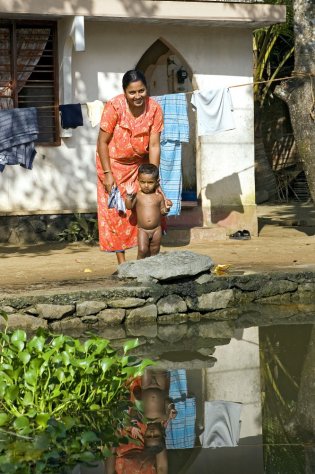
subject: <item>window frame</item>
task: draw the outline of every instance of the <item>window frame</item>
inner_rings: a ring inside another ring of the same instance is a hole
[[[59,110],[59,84],[58,61],[58,40],[57,21],[45,20],[31,20],[9,19],[0,19],[0,28],[8,28],[10,32],[10,49],[11,75],[12,79],[11,81],[12,97],[14,108],[19,108],[19,102],[17,82],[18,73],[17,68],[17,31],[19,28],[50,28],[52,39],[52,65],[53,69],[52,73],[53,77],[53,95],[52,99],[53,105],[50,107],[54,109],[53,114],[53,119],[54,129],[52,136],[53,140],[48,142],[36,141],[36,145],[45,146],[60,146],[61,142],[60,133]],[[37,107],[34,105],[35,108],[40,108],[42,107]],[[29,105],[29,107],[33,107],[33,105]]]

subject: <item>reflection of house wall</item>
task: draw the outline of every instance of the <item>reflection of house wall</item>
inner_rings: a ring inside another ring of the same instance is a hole
[[[243,403],[242,414],[241,438],[252,436],[257,436],[262,434],[261,416],[260,381],[259,343],[258,336],[258,328],[249,328],[244,330],[241,340],[233,338],[228,346],[217,346],[214,356],[218,359],[216,363],[213,367],[204,370],[204,394],[205,400],[223,400],[239,402]]]
[[[212,368],[203,369],[203,400],[222,400],[238,402],[242,402],[240,442],[239,447],[210,449],[202,449],[187,473],[210,474],[260,474],[264,473],[263,464],[262,431],[260,388],[260,373],[259,350],[258,328],[244,329],[241,337],[232,339],[229,345],[218,346],[214,354],[217,359],[216,363]]]

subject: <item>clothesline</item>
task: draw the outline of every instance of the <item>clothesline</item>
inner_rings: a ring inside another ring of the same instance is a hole
[[[293,75],[274,79],[270,80],[258,81],[251,82],[232,85],[230,86],[226,86],[226,89],[237,88],[235,87],[253,86],[259,84],[270,83],[282,81],[300,77],[315,77],[313,74],[307,74],[300,73]],[[49,105],[45,106],[41,106],[35,107],[38,109],[58,108],[58,105]],[[180,93],[187,95],[193,94],[196,90],[193,91],[179,92],[162,94],[165,95],[169,95],[173,94]],[[80,103],[81,106],[86,106],[87,104],[85,101],[84,103]]]

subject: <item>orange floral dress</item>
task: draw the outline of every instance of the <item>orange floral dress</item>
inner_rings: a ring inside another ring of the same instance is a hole
[[[117,448],[115,466],[115,470],[116,474],[156,474],[155,462],[152,458],[145,456],[144,445],[140,440],[133,443],[131,439],[128,444],[122,444]],[[136,399],[134,395],[134,390],[141,388],[141,375],[132,380],[130,387],[130,391],[131,393],[130,398],[133,403],[135,403]],[[138,420],[136,423],[138,429],[142,436],[144,436],[148,425]],[[131,437],[132,431],[127,429],[121,434]]]
[[[155,459],[146,455],[144,450],[144,446],[141,442],[140,446],[138,442],[133,443],[131,440],[128,444],[124,445],[120,445],[117,449],[117,456],[115,462],[115,472],[118,474],[156,474]],[[138,428],[143,437],[145,433],[147,425],[138,421],[137,423]]]
[[[128,182],[133,182],[136,190],[138,190],[137,174],[139,166],[143,163],[148,162],[150,134],[162,132],[163,126],[163,117],[160,105],[152,99],[147,96],[145,110],[143,114],[136,118],[130,113],[125,96],[121,94],[107,102],[104,108],[99,128],[113,136],[109,144],[109,152],[112,174],[124,200],[126,193],[125,187]],[[100,157],[96,153],[97,185],[98,217],[99,237],[100,249],[104,251],[122,251],[137,245],[137,223],[135,211],[126,210],[126,213],[119,212],[115,209],[108,209],[108,196],[102,183],[103,175]]]

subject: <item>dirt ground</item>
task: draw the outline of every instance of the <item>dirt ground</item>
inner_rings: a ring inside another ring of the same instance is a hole
[[[281,206],[262,206],[258,207],[259,225],[259,236],[247,241],[226,240],[206,242],[193,242],[187,245],[162,247],[161,251],[184,250],[189,250],[210,256],[216,264],[231,264],[230,272],[239,274],[246,273],[254,273],[266,271],[315,271],[315,208],[311,205],[283,205]],[[35,286],[49,287],[63,283],[70,283],[74,285],[110,277],[117,268],[115,255],[98,251],[98,246],[89,246],[83,243],[66,244],[62,243],[45,243],[47,244],[27,245],[16,247],[2,244],[0,249],[1,267],[0,288],[4,291],[17,291]],[[132,249],[126,252],[127,260],[136,259],[136,249]]]

